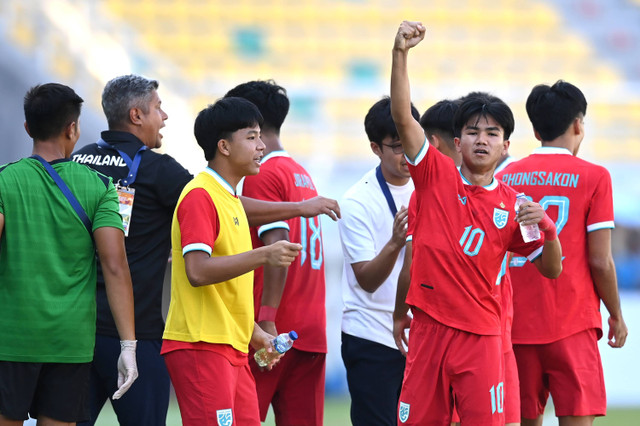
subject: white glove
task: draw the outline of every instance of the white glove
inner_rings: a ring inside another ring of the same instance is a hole
[[[117,365],[118,373],[118,381],[117,379],[118,390],[113,394],[112,399],[119,399],[131,386],[138,376],[138,372],[136,358],[136,352],[137,340],[120,340],[121,349],[121,353],[119,357]]]

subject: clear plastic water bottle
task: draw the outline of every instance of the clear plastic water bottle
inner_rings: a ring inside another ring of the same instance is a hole
[[[254,356],[255,360],[260,367],[265,367],[279,354],[283,354],[292,347],[294,342],[299,337],[295,331],[291,331],[288,333],[283,333],[278,335],[272,342],[276,352],[267,352],[265,348],[263,348],[257,351]]]
[[[520,229],[524,242],[526,243],[540,239],[540,233],[539,228],[537,224],[528,225],[524,225],[520,222]],[[524,193],[518,193],[516,199],[515,208],[516,212],[518,212],[522,204],[529,201]]]

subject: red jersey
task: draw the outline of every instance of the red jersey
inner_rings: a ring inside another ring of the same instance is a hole
[[[516,257],[512,259],[510,271],[512,276],[514,296],[514,319],[512,333],[513,342],[517,344],[547,344],[590,328],[596,328],[601,337],[600,300],[595,289],[588,262],[588,232],[613,227],[614,221],[611,177],[606,169],[573,156],[566,148],[539,147],[529,156],[506,167],[498,176],[505,183],[530,197],[544,208],[551,219],[555,221],[559,238],[564,248],[563,273],[556,279],[548,279],[532,271],[532,267]]]
[[[501,321],[502,327],[502,342],[503,350],[505,353],[512,350],[511,332],[514,312],[513,311],[513,292],[511,279],[508,266],[509,258],[509,254],[507,254],[503,260],[497,284],[500,286],[501,294],[501,301],[502,317]]]
[[[512,285],[508,267],[508,253],[503,260],[496,284],[501,286],[500,289],[502,316],[501,320],[502,328],[502,345],[505,352],[510,351],[512,347],[511,336],[511,330],[513,319]],[[412,241],[415,224],[416,212],[416,198],[414,192],[411,196],[408,208],[407,242]]]
[[[516,191],[496,180],[484,187],[469,184],[454,165],[453,161],[425,143],[414,162],[409,161],[411,174],[415,185],[417,214],[413,234],[413,257],[410,288],[407,298],[407,303],[420,309],[438,321],[450,327],[481,335],[501,335],[501,303],[500,290],[496,283],[506,251],[511,251],[533,259],[541,253],[543,240],[524,244],[515,216]]]
[[[327,352],[326,334],[325,287],[324,260],[320,217],[307,218],[297,217],[292,219],[252,228],[251,235],[254,249],[263,246],[259,235],[271,229],[282,228],[288,229],[290,242],[301,244],[303,248],[296,260],[289,266],[284,290],[276,317],[276,327],[279,332],[297,331],[299,338],[294,345],[298,350],[323,353]],[[246,177],[243,186],[243,196],[269,201],[288,201],[297,202],[312,198],[318,195],[313,182],[305,169],[297,163],[284,151],[274,151],[263,158],[259,174]],[[263,289],[263,268],[255,269],[254,282],[254,297],[256,317],[261,304]]]
[[[408,217],[407,228],[406,241],[412,241],[415,224],[416,212],[416,196],[414,191],[411,195],[408,207]]]

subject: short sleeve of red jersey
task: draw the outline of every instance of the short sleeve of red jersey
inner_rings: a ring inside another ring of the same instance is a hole
[[[587,231],[590,232],[601,229],[607,229],[614,228],[614,216],[613,207],[612,186],[610,174],[605,168],[599,167],[601,173],[597,182],[595,188],[590,204],[586,222],[587,226]]]
[[[455,180],[459,180],[459,172],[452,159],[443,154],[431,146],[425,137],[422,147],[414,160],[411,160],[405,156],[408,163],[411,176],[415,186],[415,191],[421,191],[428,187],[441,184],[448,185],[452,185],[454,181],[450,180],[455,176]]]
[[[416,195],[415,190],[411,195],[408,208],[408,221],[407,230],[406,241],[412,241],[415,224],[416,217],[417,213],[416,211],[417,207]]]
[[[177,218],[180,229],[182,250],[183,256],[188,252],[198,250],[204,251],[211,255],[215,241],[218,235],[220,226],[216,207],[209,193],[204,188],[195,188],[185,195],[178,207],[177,214]]]
[[[265,201],[278,202],[289,201],[286,193],[285,176],[277,167],[272,167],[262,166],[259,174],[245,177],[242,191],[242,195],[248,197]],[[260,226],[257,230],[257,235],[260,236],[265,232],[274,229],[285,229],[289,231],[290,227],[287,221],[279,221]]]
[[[428,167],[424,164],[426,159],[428,151],[437,151],[435,150],[430,150],[430,145],[425,137],[422,147],[414,159],[411,159],[405,155],[405,159],[406,159],[409,166],[410,173],[415,185],[417,190],[426,180],[428,172]]]

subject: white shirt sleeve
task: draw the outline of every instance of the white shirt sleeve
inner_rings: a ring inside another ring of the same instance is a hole
[[[345,261],[350,264],[371,260],[376,256],[375,247],[375,242],[372,231],[371,217],[369,211],[360,202],[350,199],[345,199],[340,202],[342,218],[338,223]]]

